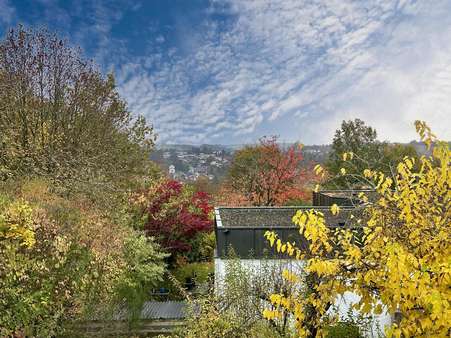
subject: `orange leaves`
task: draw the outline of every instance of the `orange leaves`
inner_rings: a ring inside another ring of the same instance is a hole
[[[234,190],[243,194],[254,205],[273,205],[280,204],[294,193],[295,184],[296,180],[299,175],[299,165],[302,158],[299,148],[294,147],[284,150],[277,142],[277,137],[262,138],[257,146],[249,146],[236,152],[230,170],[230,184]]]

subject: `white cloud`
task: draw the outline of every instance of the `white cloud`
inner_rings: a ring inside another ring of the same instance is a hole
[[[213,22],[201,22],[199,31],[184,42],[183,50],[176,50],[169,54],[160,54],[155,63],[155,55],[132,61],[119,68],[118,83],[132,110],[147,115],[159,132],[161,142],[222,142],[237,143],[250,137],[256,139],[266,127],[277,123],[278,133],[288,140],[298,138],[299,132],[293,128],[292,119],[302,119],[302,141],[306,143],[328,143],[342,119],[360,117],[375,127],[383,138],[399,141],[408,141],[414,137],[412,122],[416,118],[426,119],[441,136],[450,139],[451,93],[451,15],[451,3],[445,0],[430,2],[402,1],[353,1],[241,0],[229,0],[230,7],[213,3],[214,10],[225,11],[235,19],[230,24],[221,26]]]
[[[178,20],[178,45],[155,27],[155,21],[141,31],[154,33],[143,43],[152,47],[147,57],[131,55],[124,41],[114,36],[114,26],[122,21],[126,12],[141,10],[125,1],[111,2],[74,2],[68,9],[55,0],[40,0],[46,7],[35,24],[47,24],[63,27],[74,43],[86,47],[104,70],[115,69],[120,90],[133,112],[145,114],[155,126],[162,142],[221,142],[236,143],[257,139],[268,132],[278,134],[288,141],[300,137],[303,143],[328,143],[342,120],[359,117],[377,129],[381,138],[407,142],[415,136],[411,122],[417,118],[427,120],[438,135],[451,140],[451,14],[451,1],[379,0],[354,1],[350,0],[212,0],[211,6],[205,10],[206,15],[223,16],[229,18],[223,22],[210,17],[188,29],[184,19]],[[11,1],[0,0],[0,28],[11,25],[21,19]],[[84,22],[80,26],[74,18]]]

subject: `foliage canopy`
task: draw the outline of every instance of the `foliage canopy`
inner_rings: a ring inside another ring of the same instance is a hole
[[[262,138],[257,146],[248,146],[236,152],[233,159],[229,172],[229,183],[233,190],[243,195],[246,199],[254,205],[270,205],[283,204],[284,201],[293,197],[293,191],[299,171],[299,167],[301,158],[300,148],[295,146],[285,150],[278,144],[276,137]]]
[[[20,177],[24,175],[47,177],[67,186],[71,182],[108,186],[113,189],[119,187],[137,175],[145,174],[150,164],[148,158],[154,143],[153,129],[147,125],[143,117],[133,118],[124,101],[119,97],[112,74],[104,77],[92,62],[82,57],[80,50],[74,49],[64,40],[45,30],[27,30],[20,26],[11,30],[0,44],[0,179],[4,180],[10,177]]]
[[[400,314],[400,320],[385,331],[389,337],[443,337],[448,336],[450,328],[449,319],[451,315],[451,295],[449,287],[451,280],[451,247],[449,243],[451,236],[451,174],[450,165],[451,153],[447,142],[437,140],[425,123],[418,120],[415,124],[419,134],[431,152],[430,157],[422,156],[416,167],[414,157],[406,157],[397,165],[395,176],[390,177],[377,170],[364,169],[360,177],[379,194],[375,202],[370,202],[363,193],[360,197],[365,204],[363,211],[358,212],[345,228],[335,229],[327,227],[322,213],[314,210],[303,212],[299,210],[293,219],[300,232],[310,243],[306,251],[295,247],[290,243],[282,243],[274,232],[268,232],[264,235],[278,251],[307,261],[306,270],[310,275],[313,292],[307,297],[298,299],[295,295],[273,294],[270,301],[279,309],[266,312],[267,318],[278,319],[280,308],[290,311],[294,316],[299,334],[303,336],[322,337],[326,332],[327,319],[326,313],[337,297],[347,291],[353,292],[361,298],[355,306],[361,313],[380,313],[384,311]],[[295,284],[300,279],[295,275],[287,273],[286,277]],[[338,213],[340,208],[334,205],[331,212]],[[353,157],[345,152],[343,158]]]
[[[418,159],[417,153],[414,147],[410,145],[396,144],[392,144],[378,141],[376,130],[369,126],[365,125],[365,122],[359,119],[343,121],[340,129],[336,130],[328,160],[327,159],[325,167],[329,176],[328,186],[335,188],[355,188],[356,186],[367,185],[367,183],[362,181],[359,176],[365,169],[377,170],[391,176],[396,172],[396,164],[406,156],[412,157]],[[352,161],[347,161],[347,157],[342,157],[345,153],[349,155],[348,158],[352,157]],[[343,173],[347,173],[345,177]]]

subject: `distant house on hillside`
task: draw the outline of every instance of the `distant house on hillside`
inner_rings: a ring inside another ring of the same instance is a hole
[[[221,292],[230,249],[233,249],[234,255],[238,256],[243,267],[254,273],[259,270],[259,267],[271,265],[276,270],[287,269],[298,273],[303,269],[304,263],[278,255],[270,248],[263,234],[268,230],[274,230],[283,241],[295,242],[297,247],[306,248],[308,244],[305,238],[300,236],[298,227],[292,223],[292,218],[298,210],[318,209],[324,214],[327,225],[332,228],[344,226],[350,222],[350,211],[357,212],[356,206],[361,205],[358,195],[359,191],[352,191],[348,190],[334,191],[321,191],[313,195],[314,206],[290,207],[215,207],[215,224],[216,246],[214,262],[215,262],[215,283],[216,292]],[[348,293],[341,299],[337,299],[336,305],[340,314],[345,315],[352,304],[358,301],[358,295]],[[387,314],[377,315],[377,324],[382,328],[386,325],[391,324],[391,317]],[[330,212],[330,207],[333,203],[341,206],[341,212],[335,216]],[[374,195],[373,191],[364,191],[368,196]]]
[[[169,167],[168,172],[171,177],[174,177],[176,170],[175,171],[175,166],[171,164],[170,166],[169,164]]]

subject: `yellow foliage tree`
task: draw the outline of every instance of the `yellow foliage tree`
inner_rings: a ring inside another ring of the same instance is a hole
[[[33,246],[35,242],[35,236],[33,228],[32,209],[26,201],[19,201],[11,204],[5,211],[0,212],[0,241],[3,240],[10,239],[19,241],[21,246],[29,248]]]
[[[451,312],[451,248],[450,243],[451,189],[450,150],[447,142],[437,140],[423,121],[415,121],[417,132],[430,151],[430,156],[422,156],[416,166],[413,158],[405,157],[397,166],[397,172],[390,178],[380,172],[367,169],[360,176],[377,191],[377,198],[373,201],[362,195],[364,206],[351,215],[346,228],[334,229],[327,226],[323,214],[317,210],[298,211],[292,220],[299,226],[299,233],[309,241],[308,250],[302,250],[291,243],[283,243],[274,232],[266,232],[265,237],[277,251],[306,261],[307,283],[312,291],[304,297],[293,295],[273,295],[271,299],[274,309],[264,312],[267,319],[278,320],[278,311],[288,311],[293,315],[300,337],[324,337],[327,333],[328,321],[333,320],[325,313],[339,296],[348,291],[360,295],[360,301],[353,306],[363,314],[380,313],[385,310],[392,314],[398,313],[398,320],[385,330],[388,337],[449,337]],[[284,277],[296,284],[303,281],[286,273]],[[330,210],[335,214],[341,212],[335,204]]]

